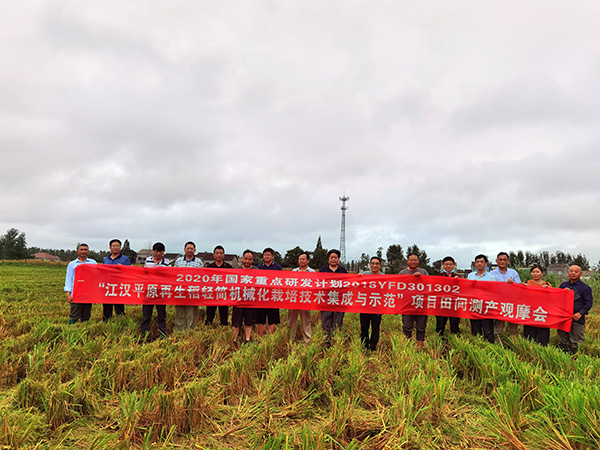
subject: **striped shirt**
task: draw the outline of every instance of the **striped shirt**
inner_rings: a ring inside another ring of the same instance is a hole
[[[203,267],[203,261],[195,256],[190,260],[188,260],[183,256],[178,258],[177,258],[174,264],[175,267],[194,267],[199,268]]]
[[[144,267],[169,267],[170,265],[170,261],[164,257],[159,263],[155,263],[154,258],[153,256],[150,256],[146,258],[144,265]]]

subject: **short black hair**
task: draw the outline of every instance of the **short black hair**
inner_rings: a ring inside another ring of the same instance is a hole
[[[377,256],[373,256],[370,258],[370,262],[372,262],[374,259],[378,260],[378,261],[381,265],[381,258]]]
[[[112,246],[113,243],[118,242],[120,246],[122,246],[122,242],[118,239],[111,239],[109,243],[109,247]]]
[[[338,257],[339,259],[341,256],[341,252],[339,250],[335,249],[332,249],[328,251],[326,256],[329,258],[331,254],[336,254]]]
[[[415,256],[419,259],[420,259],[418,254],[414,252],[411,253],[410,252],[407,256],[407,260],[409,257],[414,255]]]
[[[501,256],[506,256],[510,261],[510,255],[509,257],[508,253],[504,252],[500,252],[499,254],[498,252],[497,258],[499,258]]]
[[[484,260],[487,264],[489,261],[487,256],[483,254],[480,254],[475,257],[475,262],[478,259],[484,259]]]
[[[254,259],[254,254],[251,250],[248,249],[244,250],[244,251],[242,255],[243,256],[248,253],[250,253],[253,257]]]
[[[195,243],[191,241],[189,241],[185,243],[184,248],[185,249],[188,245],[192,245],[194,248],[195,250],[196,246]]]
[[[542,273],[545,273],[545,271],[543,267],[539,264],[536,263],[531,266],[530,273],[535,269],[539,269]]]
[[[454,264],[456,264],[456,263],[453,257],[449,256],[445,256],[447,257],[443,258],[442,263],[444,263],[448,261],[450,261]]]
[[[264,249],[262,253],[264,254],[265,253],[269,252],[273,255],[275,255],[275,251],[272,248],[268,247]]]
[[[217,251],[215,250],[223,250],[224,253],[225,251],[225,250],[223,246],[219,245],[218,245],[214,248],[213,253]]]
[[[165,245],[161,242],[157,242],[153,245],[152,250],[155,251],[165,251]]]
[[[302,251],[302,252],[298,254],[298,257],[302,255],[306,255],[307,259],[310,260],[310,256],[309,252],[306,251]]]

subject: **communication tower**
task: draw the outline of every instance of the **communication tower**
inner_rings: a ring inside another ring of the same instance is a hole
[[[342,197],[339,197],[339,199],[342,203],[341,209],[342,213],[341,222],[340,248],[341,257],[340,258],[340,262],[345,265],[346,263],[345,239],[345,213],[349,206],[346,206],[346,202],[350,200],[345,194],[345,189]]]

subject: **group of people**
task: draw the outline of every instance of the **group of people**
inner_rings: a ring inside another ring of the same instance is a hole
[[[559,347],[572,355],[577,352],[579,343],[583,342],[585,330],[585,317],[593,305],[592,289],[581,280],[582,271],[579,266],[574,265],[569,268],[569,280],[562,283],[559,287],[574,290],[574,310],[572,327],[570,333],[558,329]],[[274,332],[280,321],[280,310],[276,308],[247,308],[232,307],[232,342],[236,347],[243,328],[242,342],[250,342],[255,325],[259,338],[267,332]],[[510,262],[507,252],[500,252],[496,258],[497,268],[488,272],[488,257],[482,254],[475,256],[475,270],[468,275],[469,280],[521,283],[520,275],[508,266]],[[75,267],[81,264],[96,264],[95,260],[88,258],[89,246],[81,242],[77,248],[78,258],[68,264],[64,289],[70,306],[69,323],[89,320],[91,313],[91,304],[74,303],[72,297]],[[219,245],[213,249],[214,262],[205,266],[196,255],[196,245],[190,241],[184,245],[184,255],[175,260],[174,267],[200,267],[233,269],[225,260],[225,249]],[[360,313],[361,341],[364,349],[375,350],[380,336],[381,314]],[[491,319],[470,319],[472,335],[481,335],[490,343],[503,339],[507,322]],[[415,330],[417,350],[423,349],[428,315],[402,315],[403,333],[407,339],[412,339]],[[249,250],[243,251],[240,270],[283,270],[274,260],[276,252],[271,248],[264,248],[262,255],[263,263],[254,266],[254,253]],[[142,338],[148,337],[154,307],[156,308],[159,333],[161,337],[166,336],[166,305],[143,305],[141,328]],[[180,331],[196,328],[198,320],[198,306],[175,305],[174,331]],[[309,343],[312,336],[311,310],[288,310],[288,327],[295,332],[299,315],[301,320],[301,334],[304,342]],[[321,311],[321,325],[325,333],[327,346],[331,345],[333,332],[342,328],[344,312]],[[121,240],[114,239],[109,242],[110,253],[104,258],[104,264],[131,265],[129,258],[121,253]],[[164,257],[165,245],[157,241],[152,247],[153,254],[145,259],[144,267],[171,266],[171,262]],[[545,347],[549,344],[550,328],[524,326],[523,335]],[[327,253],[327,264],[320,268],[318,272],[339,273],[348,273],[340,263],[340,251],[333,249]],[[228,326],[229,306],[206,306],[205,325],[212,325],[218,309],[220,325]],[[446,325],[450,321],[450,332],[458,335],[460,331],[460,318],[436,316],[436,332],[444,336]],[[428,275],[427,271],[419,266],[419,255],[412,253],[407,256],[407,267],[399,274],[417,276]],[[541,288],[551,287],[550,283],[543,280],[544,269],[538,264],[531,267],[531,279],[525,284]],[[442,262],[442,271],[437,275],[447,277],[458,277],[455,259],[448,255]],[[300,272],[316,272],[309,267],[310,257],[309,252],[301,252],[298,257],[298,267],[292,270]],[[113,309],[118,316],[124,314],[124,305],[103,304],[103,321],[109,320],[113,314]],[[382,259],[374,255],[370,260],[370,269],[361,275],[381,275]],[[508,323],[508,333],[513,336],[518,334],[518,324]]]

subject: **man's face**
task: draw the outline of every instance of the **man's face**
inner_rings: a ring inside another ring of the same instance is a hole
[[[380,272],[381,268],[381,263],[380,261],[376,259],[372,259],[370,262],[370,270],[373,274],[377,274]]]
[[[220,249],[216,249],[213,254],[214,259],[217,264],[218,262],[218,265],[221,265],[224,259],[224,250]]]
[[[447,261],[443,263],[443,267],[446,272],[451,272],[453,271],[455,267],[455,263],[451,261]]]
[[[162,260],[165,252],[165,250],[153,250],[153,256],[155,260]]]
[[[266,265],[270,265],[272,263],[274,256],[271,252],[267,252],[263,253],[263,260]]]
[[[570,281],[574,283],[578,281],[582,275],[582,271],[580,267],[576,265],[574,265],[569,268],[569,272],[568,273]]]
[[[189,244],[185,246],[184,250],[186,259],[190,260],[194,257],[195,251],[196,250],[195,246]]]
[[[509,262],[509,258],[505,255],[502,255],[498,257],[496,261],[497,264],[500,269],[505,270],[508,266]]]
[[[298,258],[298,263],[299,267],[304,269],[305,268],[308,266],[308,261],[309,261],[306,255],[305,254],[301,254]]]
[[[408,262],[408,267],[411,271],[415,271],[418,267],[419,263],[419,258],[415,255],[411,255],[408,257],[407,264]]]
[[[86,259],[89,253],[89,247],[85,246],[79,246],[77,249],[77,253],[79,258],[84,259]]]
[[[251,253],[247,253],[243,255],[242,260],[242,266],[247,269],[248,269],[253,266],[254,259],[253,255]]]
[[[110,245],[110,249],[111,255],[116,256],[117,256],[120,254],[121,250],[121,244],[118,242],[114,242]]]
[[[480,271],[484,270],[487,264],[484,258],[479,258],[475,260],[475,267],[476,267],[478,271]]]
[[[339,265],[339,256],[335,253],[331,253],[328,259],[328,261],[329,265],[335,267]]]

